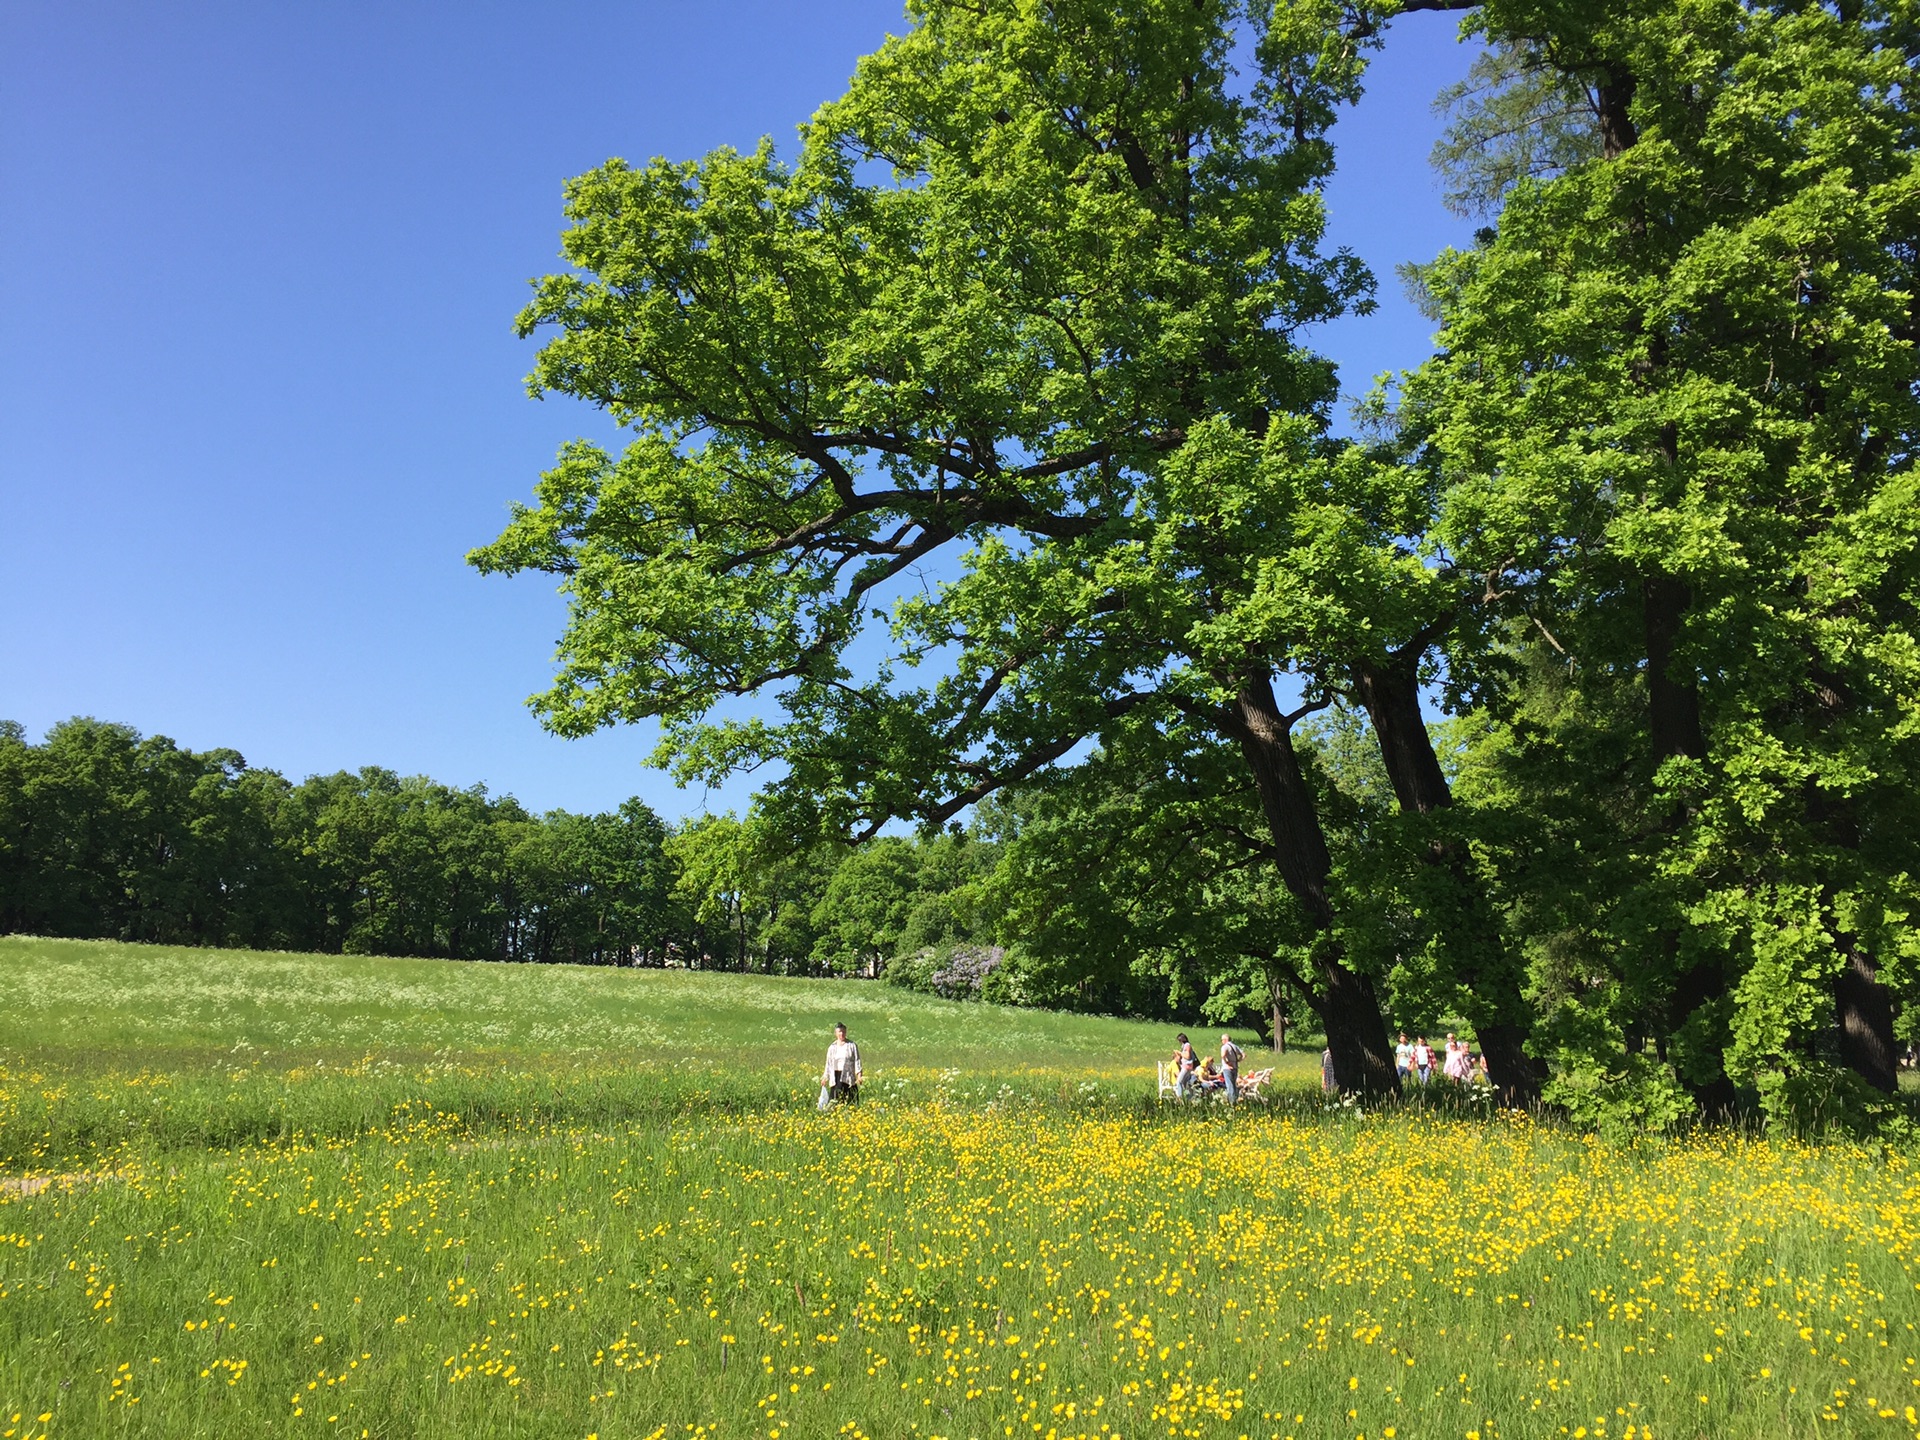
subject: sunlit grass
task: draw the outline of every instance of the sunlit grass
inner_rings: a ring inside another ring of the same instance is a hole
[[[464,1127],[579,1123],[599,1126],[691,1109],[731,1111],[811,1105],[832,1024],[848,1023],[878,1083],[953,1071],[949,1091],[985,1101],[1003,1088],[1058,1098],[1094,1092],[1137,1100],[1151,1093],[1153,1060],[1171,1051],[1172,1027],[944,1001],[873,983],[702,973],[205,950],[0,937],[0,982],[10,999],[0,1010],[0,1171],[88,1169],[132,1149],[176,1149],[350,1135],[384,1125],[398,1111],[457,1116]],[[1318,1073],[1311,1055],[1282,1057],[1282,1072],[1304,1083]]]
[[[78,948],[0,944],[10,992],[48,971],[38,1051],[16,1012],[5,1018],[4,1133],[29,1144],[0,1200],[0,1430],[13,1436],[741,1437],[1317,1437],[1767,1437],[1920,1434],[1920,1182],[1903,1154],[1722,1133],[1612,1146],[1513,1115],[1365,1114],[1319,1102],[1307,1056],[1273,1108],[1160,1107],[1150,1093],[1161,1028],[935,1005],[879,991],[680,976],[548,974],[545,988],[504,967],[235,956],[171,992],[146,951],[109,950],[91,991]],[[876,1059],[859,1109],[813,1112],[818,1020],[845,1013]],[[660,1052],[557,1041],[588,1014],[608,1025],[723,1038]],[[384,999],[382,964],[431,1006],[434,1045],[408,1043],[403,1008]],[[507,1014],[484,991],[524,985]]]
[[[370,1051],[416,1055],[434,1052],[617,1053],[638,1062],[671,1062],[688,1054],[735,1055],[746,1069],[823,1051],[832,1024],[843,1019],[875,1054],[926,1065],[993,1055],[1050,1064],[1170,1048],[1166,1026],[948,1002],[874,983],[706,973],[213,950],[0,937],[0,977],[10,1001],[0,1012],[0,1050],[234,1048],[357,1056]]]

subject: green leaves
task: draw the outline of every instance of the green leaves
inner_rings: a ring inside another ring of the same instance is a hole
[[[373,767],[308,778],[293,786],[275,771],[250,768],[233,750],[190,753],[160,735],[143,739],[128,727],[77,719],[55,727],[37,747],[0,726],[0,925],[40,933],[156,942],[609,964],[663,951],[676,932],[662,847],[666,829],[645,805],[631,800],[615,814],[530,816],[517,802]]]
[[[1170,509],[1162,470],[1204,428],[1263,437],[1273,414],[1301,458],[1333,393],[1328,367],[1292,344],[1293,329],[1364,300],[1371,281],[1349,256],[1319,257],[1319,183],[1331,161],[1320,132],[1357,85],[1361,62],[1331,7],[1270,14],[1216,1],[1201,5],[924,7],[805,128],[796,160],[719,150],[695,163],[609,164],[567,187],[569,273],[542,280],[519,328],[546,336],[531,384],[598,403],[639,433],[622,455],[571,446],[499,540],[470,557],[484,571],[560,574],[570,607],[556,682],[535,708],[561,734],[650,717],[665,722],[663,759],[690,776],[779,762],[770,812],[860,835],[898,814],[937,820],[1061,758],[1170,682],[1191,693],[1219,688],[1216,667],[1289,664],[1285,614],[1227,647],[1227,632],[1258,620],[1245,598],[1201,592],[1223,572],[1209,557],[1174,555],[1192,574],[1163,574],[1166,551],[1224,519],[1250,557],[1261,521]],[[715,721],[710,713],[730,697],[777,695],[784,720]],[[1280,466],[1261,464],[1240,483],[1296,503]],[[1254,56],[1251,93],[1228,63],[1237,43]]]
[[[1446,182],[1447,207],[1464,216],[1491,216],[1520,182],[1552,177],[1600,155],[1602,144],[1593,99],[1582,79],[1557,67],[1539,42],[1504,40],[1491,44],[1476,57],[1465,80],[1448,87],[1435,99],[1434,110],[1451,121],[1432,153],[1432,166]]]
[[[870,839],[897,817],[939,824],[1011,786],[1035,795],[1122,773],[1132,789],[1077,797],[1015,846],[1035,873],[1056,873],[1098,834],[1142,885],[1196,805],[1261,807],[1244,849],[1286,877],[1284,905],[1227,905],[1251,921],[1166,950],[1173,975],[1197,953],[1294,957],[1304,986],[1361,1014],[1378,979],[1416,1007],[1457,1002],[1502,1031],[1502,1064],[1524,1071],[1525,1005],[1582,1096],[1629,1090],[1649,1118],[1672,1097],[1642,1063],[1648,1038],[1708,1104],[1814,1061],[1824,1004],[1850,1005],[1845,977],[1910,989],[1916,721],[1916,258],[1920,249],[1907,10],[1490,0],[1474,22],[1494,45],[1450,144],[1461,204],[1500,204],[1497,228],[1420,273],[1445,329],[1377,445],[1329,439],[1330,368],[1293,340],[1300,326],[1369,303],[1371,280],[1350,256],[1320,254],[1327,123],[1357,92],[1372,17],[1321,5],[927,3],[804,128],[800,151],[605,166],[568,187],[570,273],[543,280],[520,328],[545,338],[532,385],[595,402],[635,432],[623,454],[572,446],[477,566],[558,574],[570,606],[556,682],[535,707],[562,734],[649,717],[663,723],[661,759],[686,778],[765,768],[757,821],[790,847],[823,833]],[[1401,814],[1357,821],[1302,763],[1272,687],[1285,674],[1310,706],[1345,698],[1367,707]],[[1422,685],[1473,714],[1456,808],[1420,714]],[[1379,1025],[1329,1018],[1339,1065],[1370,1086]],[[1201,890],[1245,873],[1215,836],[1178,851]],[[1132,932],[1069,902],[1043,917],[1116,943]]]
[[[573,621],[560,649],[563,667],[557,686],[537,707],[561,733],[581,733],[614,721],[687,713],[830,661],[858,622],[858,581],[851,596],[837,593],[836,576],[861,550],[871,526],[855,518],[840,532],[838,548],[809,548],[803,534],[797,559],[784,554],[780,541],[821,521],[832,505],[788,458],[752,445],[712,442],[689,453],[651,434],[631,444],[616,461],[585,443],[570,446],[540,484],[538,510],[521,507],[502,539],[470,557],[483,572],[543,567],[561,573]]]
[[[1912,806],[1916,555],[1911,499],[1920,410],[1912,303],[1916,247],[1911,17],[1901,7],[1756,9],[1687,0],[1632,14],[1591,11],[1588,31],[1560,14],[1489,5],[1487,30],[1618,102],[1609,156],[1572,164],[1561,178],[1517,182],[1482,248],[1442,259],[1431,287],[1445,311],[1444,353],[1409,384],[1410,408],[1449,484],[1439,533],[1503,611],[1522,683],[1509,687],[1512,722],[1490,734],[1477,759],[1518,786],[1507,798],[1542,814],[1536,842],[1557,864],[1516,852],[1501,862],[1543,998],[1604,1022],[1562,1056],[1622,1045],[1630,1070],[1649,1034],[1700,1093],[1759,1095],[1784,1118],[1805,1076],[1839,1061],[1889,1085],[1892,1035],[1868,1014],[1890,994],[1915,994],[1905,917],[1916,863]]]

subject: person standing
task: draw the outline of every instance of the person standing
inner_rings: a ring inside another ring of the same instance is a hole
[[[1430,1081],[1434,1067],[1434,1052],[1424,1035],[1418,1035],[1413,1052],[1413,1060],[1420,1084],[1425,1087]]]
[[[1199,1066],[1199,1059],[1187,1035],[1183,1032],[1176,1035],[1177,1045],[1175,1058],[1176,1070],[1176,1095],[1183,1100],[1189,1093]]]
[[[1470,1048],[1463,1042],[1458,1041],[1454,1033],[1449,1031],[1444,1071],[1447,1078],[1457,1084],[1465,1085],[1471,1081]]]
[[[845,1024],[835,1024],[834,1039],[828,1049],[822,1084],[827,1091],[830,1102],[858,1103],[859,1084],[863,1078],[863,1065],[857,1045],[850,1041]]]
[[[1330,1046],[1323,1051],[1321,1059],[1323,1093],[1330,1095],[1338,1095],[1339,1088],[1336,1077],[1332,1052]]]
[[[1395,1050],[1395,1061],[1397,1076],[1403,1084],[1410,1079],[1413,1066],[1413,1047],[1406,1032],[1400,1032]]]
[[[1226,1096],[1229,1104],[1237,1103],[1239,1093],[1238,1086],[1239,1069],[1244,1056],[1242,1049],[1231,1040],[1230,1034],[1222,1033],[1220,1040],[1220,1066],[1225,1079]]]

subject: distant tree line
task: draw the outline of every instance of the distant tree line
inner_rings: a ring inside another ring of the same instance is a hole
[[[119,724],[77,718],[54,726],[37,746],[16,723],[0,724],[0,929],[63,936],[361,953],[594,963],[646,962],[696,938],[679,921],[663,822],[636,799],[609,815],[531,814],[515,800],[371,767],[291,782],[274,770],[251,767],[231,748],[197,752]]]
[[[982,807],[971,827],[793,847],[759,813],[703,815],[672,826],[635,798],[608,814],[531,813],[516,800],[372,767],[292,781],[225,748],[197,752],[125,725],[79,717],[53,726],[37,745],[16,722],[0,722],[0,933],[481,960],[683,967],[786,975],[859,976],[955,998],[1169,1018],[1204,1012],[1251,1027],[1268,1016],[1271,989],[1257,965],[1245,975],[1215,953],[1224,942],[1203,925],[1175,922],[1143,886],[1136,928],[1062,926],[1049,886],[1079,884],[1009,842],[1029,828],[1045,797],[1002,797]],[[1089,946],[1114,947],[1107,965],[1085,963]]]

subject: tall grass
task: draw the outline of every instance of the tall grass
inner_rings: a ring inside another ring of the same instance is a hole
[[[1363,1113],[1321,1101],[1308,1056],[1268,1108],[1156,1104],[1149,1065],[1168,1037],[1156,1026],[945,1005],[863,986],[0,941],[0,981],[32,1000],[0,1017],[0,1132],[12,1148],[0,1197],[0,1440],[64,1436],[628,1437],[632,1440],[1148,1436],[1336,1440],[1920,1435],[1920,1184],[1905,1154],[1720,1132],[1615,1146],[1509,1114]],[[825,1023],[844,1015],[875,1072],[859,1108],[817,1115],[811,1102]],[[672,1035],[665,1049],[593,1036]]]
[[[496,1126],[600,1124],[686,1111],[728,1112],[811,1103],[832,1024],[847,1022],[877,1083],[932,1093],[934,1076],[952,1070],[983,1098],[1010,1086],[1024,1094],[1077,1095],[1084,1084],[1135,1097],[1151,1093],[1152,1060],[1171,1050],[1171,1028],[1101,1017],[1067,1015],[943,1001],[868,982],[196,949],[0,937],[0,983],[10,1000],[0,1011],[0,1171],[99,1168],[125,1152],[344,1137],[383,1126],[394,1113],[434,1114],[469,1131]],[[1309,1056],[1287,1057],[1290,1075],[1315,1074]]]
[[[55,1188],[0,1208],[0,1394],[24,1434],[482,1436],[1287,1436],[1773,1436],[1913,1434],[1917,1191],[1910,1172],[1864,1153],[1718,1136],[1643,1148],[1588,1145],[1514,1121],[1113,1113],[1030,1102],[896,1104],[875,1099],[854,1112],[684,1116],[605,1129],[538,1127],[474,1139],[426,1114],[342,1142],[272,1144]]]
[[[834,1022],[844,1020],[875,1053],[926,1063],[991,1055],[1034,1055],[1045,1062],[1165,1048],[1166,1026],[944,1001],[870,982],[553,965],[546,966],[202,949],[0,937],[0,983],[8,987],[9,1003],[0,1013],[0,1048],[169,1049],[200,1047],[356,1055],[370,1049],[417,1054],[441,1050],[624,1054],[639,1062],[675,1060],[690,1053],[737,1056],[740,1064],[757,1068],[765,1057],[818,1056]]]

